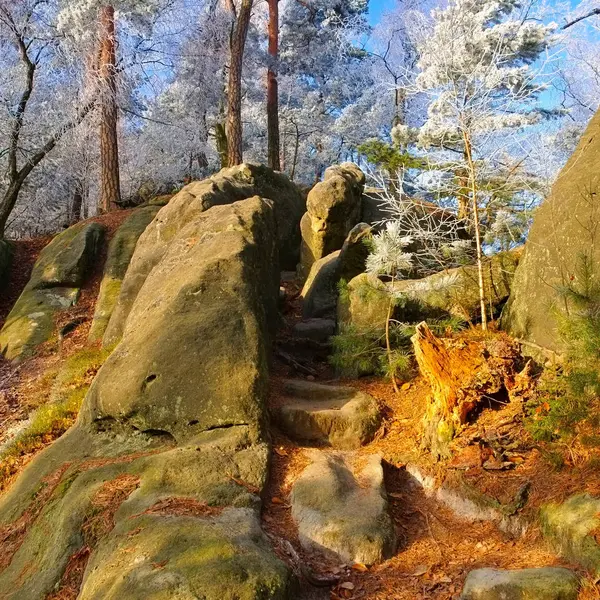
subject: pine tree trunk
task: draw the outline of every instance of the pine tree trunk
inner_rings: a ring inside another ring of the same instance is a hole
[[[234,166],[243,163],[241,108],[241,91],[243,60],[245,46],[249,25],[253,0],[242,0],[231,41],[231,56],[229,73],[227,127],[228,158],[229,166]]]
[[[220,164],[221,168],[225,168],[229,166],[228,149],[227,133],[224,125],[218,122],[215,126],[215,139],[217,152],[219,156],[220,160]]]
[[[101,89],[101,113],[100,136],[101,171],[101,189],[100,212],[107,212],[117,209],[121,201],[118,141],[117,131],[118,121],[116,74],[116,41],[114,12],[114,6],[102,6],[100,15],[101,40],[99,74]]]
[[[268,164],[274,170],[281,171],[280,154],[280,139],[278,93],[277,67],[279,51],[278,47],[279,29],[279,19],[278,4],[279,0],[268,0],[269,10],[268,40],[268,50],[271,61],[267,74],[267,121],[268,143]]]
[[[0,202],[0,239],[4,238],[6,228],[8,220],[17,201],[22,184],[17,181],[10,184],[1,201]]]

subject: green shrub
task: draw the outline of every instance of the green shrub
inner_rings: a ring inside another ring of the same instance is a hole
[[[529,417],[526,424],[535,441],[571,443],[576,439],[588,446],[600,446],[600,438],[595,435],[585,435],[585,431],[596,429],[600,424],[600,285],[594,271],[594,265],[588,257],[581,256],[575,273],[568,284],[560,292],[566,310],[555,314],[565,349],[564,364],[558,368],[544,372],[540,378],[537,397],[527,405]]]
[[[415,371],[411,338],[415,332],[415,325],[393,321],[390,324],[390,335],[391,357],[387,355],[385,333],[379,328],[375,330],[360,330],[350,324],[342,328],[339,334],[332,338],[333,351],[329,361],[341,376],[357,378],[362,376],[375,374],[406,381],[413,377]],[[464,321],[456,317],[445,319],[433,320],[428,323],[432,331],[438,335],[447,335],[464,327]]]

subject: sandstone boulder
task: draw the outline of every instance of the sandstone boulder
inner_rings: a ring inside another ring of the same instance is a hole
[[[544,506],[541,511],[540,518],[544,535],[561,554],[584,567],[596,577],[600,576],[600,545],[597,540],[597,532],[600,527],[600,498],[585,494],[581,494],[570,497],[564,503],[552,503]]]
[[[103,336],[119,296],[123,280],[132,257],[139,237],[154,218],[159,210],[159,206],[150,206],[137,209],[118,229],[114,235],[109,246],[104,271],[93,320],[88,339],[93,342],[101,340]]]
[[[76,304],[80,288],[89,274],[94,261],[96,259],[104,231],[103,227],[95,223],[80,223],[68,229],[54,238],[43,250],[34,267],[30,280],[9,315],[3,328],[0,332],[0,351],[10,360],[24,357],[33,353],[38,346],[50,339],[55,332],[55,317],[56,313]]]
[[[121,292],[104,337],[104,344],[108,346],[115,344],[122,336],[129,313],[139,292],[155,266],[159,264],[182,230],[192,221],[213,206],[227,204],[257,195],[272,200],[277,227],[278,254],[282,268],[295,268],[298,259],[300,236],[298,225],[303,211],[303,199],[298,189],[286,176],[259,165],[244,164],[224,170],[204,181],[192,183],[182,189],[160,212],[141,237],[122,285]]]
[[[305,470],[294,484],[291,494],[292,516],[297,525],[301,543],[308,548],[317,549],[345,561],[369,565],[381,562],[394,554],[396,546],[396,538],[393,524],[388,512],[387,500],[384,485],[381,457],[372,454],[363,468],[354,468],[349,457],[339,454],[326,454],[314,452],[310,455],[313,461]]]
[[[216,206],[191,218],[179,232],[141,287],[129,314],[123,338],[93,383],[81,418],[88,422],[109,418],[121,422],[126,421],[140,430],[164,430],[181,442],[208,428],[253,424],[256,429],[260,422],[260,397],[266,378],[267,360],[265,348],[276,313],[277,284],[274,210],[270,202],[257,197],[225,206]],[[137,249],[144,249],[144,239],[140,238]]]
[[[294,326],[293,332],[295,337],[310,340],[316,342],[324,343],[328,341],[330,337],[334,335],[336,327],[336,323],[333,319],[319,318],[314,318],[303,321],[301,321]]]
[[[132,598],[231,600],[285,600],[292,582],[287,568],[274,554],[260,528],[260,495],[267,481],[269,449],[264,436],[267,363],[272,312],[277,302],[277,239],[273,203],[257,197],[216,207],[178,222],[177,230],[134,301],[122,341],[104,365],[84,402],[79,420],[71,430],[32,461],[0,501],[0,538],[5,543],[0,568],[0,588],[7,599],[41,600],[70,588],[81,599]]]
[[[375,276],[363,274],[350,281],[338,304],[338,321],[345,325],[350,325],[360,330],[378,331],[384,328],[389,307],[390,295],[394,295],[398,300],[394,309],[394,319],[405,322],[419,322],[423,320],[455,316],[471,322],[479,319],[479,294],[477,265],[470,265],[443,271],[421,279],[397,281],[393,283],[384,283]],[[520,249],[511,252],[498,254],[487,260],[484,266],[484,283],[486,291],[486,304],[496,310],[507,300],[520,255]]]
[[[147,201],[148,206],[156,206],[161,207],[167,205],[174,196],[176,194],[163,194],[165,195],[156,196]]]
[[[357,166],[351,163],[344,163],[326,170],[323,181],[317,184],[309,193],[306,206],[307,212],[302,218],[301,225],[302,241],[300,271],[303,278],[308,276],[313,263],[342,248],[346,238],[354,226],[359,222],[361,213],[361,201],[365,180],[365,176]]]
[[[151,514],[142,514],[120,524],[97,551],[90,565],[79,596],[80,600],[124,600],[170,599],[193,600],[200,598],[208,600],[260,600],[264,598],[283,600],[287,599],[288,575],[285,567],[268,548],[268,543],[253,512],[247,509],[227,509],[218,517],[200,519],[186,515],[173,515],[169,519]],[[163,565],[160,576],[156,576],[157,565]],[[124,553],[133,554],[123,561]],[[135,544],[133,553],[129,549]]]
[[[579,579],[575,573],[565,568],[547,567],[516,570],[501,570],[488,568],[471,571],[468,576],[460,600],[578,600]]]
[[[368,252],[368,248],[365,242],[371,235],[371,228],[367,224],[359,223],[351,231],[343,244],[342,249],[316,261],[312,266],[310,272],[301,292],[303,315],[304,319],[320,317],[335,317],[338,294],[338,284],[342,279],[348,281],[364,271]]]
[[[297,441],[328,445],[341,449],[355,449],[371,441],[381,425],[381,414],[376,400],[367,394],[348,387],[324,385],[306,381],[289,380],[284,385],[285,403],[277,410],[277,420],[281,428],[288,436]]]
[[[600,247],[594,243],[594,234],[600,219],[597,207],[597,196],[600,183],[600,111],[592,119],[577,148],[557,178],[550,195],[536,211],[522,260],[516,274],[513,290],[502,317],[501,326],[512,335],[532,346],[533,351],[538,347],[558,352],[563,349],[557,326],[555,311],[564,311],[565,298],[561,296],[560,290],[570,285],[581,286],[585,284],[581,276],[582,261],[587,260],[592,266],[600,263]]]

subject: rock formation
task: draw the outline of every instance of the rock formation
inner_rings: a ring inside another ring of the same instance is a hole
[[[566,568],[554,567],[523,569],[518,570],[478,569],[469,573],[460,600],[523,600],[531,598],[537,600],[577,600],[579,591],[579,579],[576,574]]]
[[[88,222],[75,225],[57,236],[52,241],[41,253],[35,265],[30,280],[7,318],[6,322],[0,333],[0,352],[8,359],[22,358],[32,353],[36,347],[50,339],[55,332],[55,314],[75,304],[81,286],[90,272],[92,264],[96,258],[104,228],[97,224]]]
[[[537,209],[527,242],[524,255],[515,277],[514,287],[502,318],[502,327],[512,335],[527,343],[533,352],[538,347],[560,352],[562,346],[554,313],[565,310],[565,300],[561,295],[561,287],[586,285],[581,279],[582,261],[587,260],[592,266],[600,263],[600,246],[594,242],[596,229],[600,223],[600,214],[597,198],[600,176],[598,165],[600,158],[600,113],[596,113],[573,154],[559,175],[547,200]]]
[[[340,449],[355,449],[373,440],[381,424],[381,414],[376,400],[367,394],[348,387],[324,385],[309,382],[289,380],[284,385],[284,402],[277,412],[276,418],[281,428],[291,439],[321,445],[328,445]]]
[[[100,341],[103,336],[119,296],[122,284],[138,240],[140,236],[156,215],[160,207],[156,205],[138,208],[117,230],[109,245],[101,286],[96,304],[96,308],[89,336],[90,341]]]
[[[338,319],[341,324],[353,326],[360,330],[378,331],[384,329],[387,316],[391,294],[399,298],[394,311],[394,318],[406,322],[419,322],[423,320],[455,316],[468,321],[476,321],[479,317],[479,292],[476,264],[443,271],[421,279],[396,281],[392,284],[383,282],[375,276],[364,273],[351,280],[348,285],[347,293],[342,295],[338,304]],[[510,252],[495,255],[484,264],[484,283],[486,291],[486,302],[495,312],[509,297],[513,277],[522,251],[518,249]]]
[[[301,225],[302,240],[300,269],[300,275],[304,278],[308,276],[313,263],[340,249],[352,229],[360,221],[362,196],[365,182],[365,175],[354,163],[344,163],[337,166],[331,167],[325,171],[324,180],[316,185],[309,193],[306,205],[307,211],[302,218]]]
[[[369,565],[383,561],[395,552],[396,537],[392,521],[387,511],[387,502],[380,456],[372,455],[362,468],[353,467],[350,457],[340,454],[328,455],[312,452],[313,461],[296,481],[293,487],[291,496],[293,520],[297,523],[301,543],[308,548],[316,548],[334,555],[343,560]]]
[[[351,230],[343,244],[341,250],[334,252],[316,261],[312,266],[301,293],[303,301],[302,309],[304,319],[323,317],[335,318],[338,295],[338,285],[341,280],[348,281],[364,271],[368,254],[368,249],[365,242],[371,234],[371,227],[364,223],[359,223]]]
[[[120,295],[104,336],[104,344],[109,346],[119,341],[123,333],[127,319],[137,296],[153,269],[165,256],[186,225],[213,206],[227,204],[257,195],[270,199],[274,202],[280,266],[284,269],[295,268],[300,240],[298,224],[303,211],[303,201],[300,192],[286,176],[259,165],[245,164],[223,170],[211,178],[190,184],[181,190],[159,213],[142,235],[122,285]]]
[[[598,532],[600,528],[600,498],[586,494],[577,494],[560,503],[550,503],[541,508],[540,519],[543,533],[553,546],[557,552],[591,572],[595,578],[600,577],[600,544],[598,538]]]
[[[128,312],[121,342],[103,366],[85,400],[76,426],[33,460],[0,501],[0,535],[11,549],[0,572],[0,587],[6,599],[42,600],[73,585],[73,573],[80,573],[78,597],[83,600],[156,599],[260,600],[289,598],[290,573],[274,554],[259,526],[260,494],[267,478],[268,450],[265,434],[266,412],[267,355],[278,294],[277,269],[276,202],[256,197],[203,211],[186,210],[185,203],[172,202],[160,222],[165,226],[157,249],[156,231],[139,239],[132,264],[140,265],[141,257],[153,257]]]

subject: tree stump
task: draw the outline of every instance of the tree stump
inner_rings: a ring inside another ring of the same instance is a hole
[[[411,338],[420,372],[430,382],[431,392],[423,422],[423,446],[431,451],[436,459],[451,457],[450,444],[477,406],[484,400],[495,401],[502,397],[512,400],[512,392],[519,380],[517,367],[521,359],[518,345],[506,336],[502,335],[477,339],[440,339],[433,334],[425,322],[417,326],[415,335]]]

